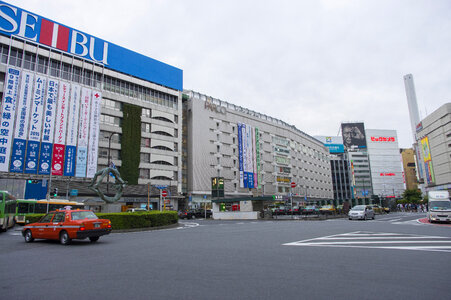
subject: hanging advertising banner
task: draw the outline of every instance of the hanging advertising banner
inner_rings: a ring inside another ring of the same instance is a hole
[[[248,149],[247,144],[246,125],[247,124],[242,124],[242,134],[243,154],[243,182],[244,188],[248,188],[248,176],[247,154],[248,156],[247,149]]]
[[[41,146],[39,160],[39,165],[38,174],[44,175],[48,175],[50,174],[53,146],[53,142],[55,126],[56,109],[58,90],[58,81],[53,79],[49,79],[48,84],[46,96],[46,100],[43,123],[43,128]]]
[[[260,188],[261,188],[261,181],[262,181],[260,169],[260,162],[261,164],[260,157],[260,149],[259,136],[259,132],[258,128],[255,128],[256,149],[256,175],[254,179],[256,180],[254,186]]]
[[[67,118],[69,107],[69,103],[70,87],[69,83],[65,82],[60,82],[59,89],[57,109],[55,131],[55,135],[53,148],[52,169],[52,175],[63,176],[64,159],[65,149],[66,136],[67,122]]]
[[[76,149],[79,120],[80,100],[80,96],[81,86],[76,84],[71,84],[71,89],[69,103],[69,112],[68,121],[67,136],[65,156],[64,163],[64,176],[75,176],[75,167]]]
[[[239,161],[239,167],[240,183],[240,187],[243,188],[244,188],[244,178],[243,159],[243,151],[242,132],[242,124],[238,123],[238,143]]]
[[[101,92],[97,91],[93,91],[92,94],[91,117],[90,124],[90,130],[88,150],[87,171],[87,178],[93,178],[97,170],[98,149],[98,145],[100,128],[100,120],[101,102],[102,96]]]
[[[12,146],[12,151],[10,168],[10,172],[19,173],[24,173],[24,167],[26,144],[26,140],[28,133],[29,118],[32,95],[32,90],[34,78],[33,74],[29,72],[22,72],[22,75],[19,98],[16,108],[17,112],[17,116],[15,124],[14,140]]]
[[[420,153],[420,148],[417,142],[413,145],[414,147],[414,151],[415,149],[417,163],[419,174],[419,178],[424,180],[423,168],[423,164]]]
[[[252,128],[250,125],[246,125],[246,133],[247,139],[246,137],[247,145],[247,150],[246,154],[247,164],[248,184],[248,188],[253,188],[254,183],[253,176],[253,161],[252,157],[253,153],[253,145],[252,132]]]
[[[433,168],[432,161],[426,161],[428,162],[424,162],[426,177],[428,184],[435,183],[435,177]]]
[[[257,174],[257,151],[256,147],[257,143],[256,131],[258,131],[257,128],[253,127],[252,130],[253,151],[253,187],[256,188],[257,188],[257,179],[258,181]]]
[[[27,146],[25,165],[25,173],[32,174],[36,174],[38,170],[37,167],[38,165],[39,151],[41,143],[41,135],[43,116],[45,96],[45,91],[47,80],[45,77],[40,76],[36,76],[34,84],[34,90],[32,98],[31,115],[29,133],[28,137]]]
[[[13,128],[15,119],[16,107],[16,103],[18,98],[19,84],[20,70],[13,68],[8,68],[3,89],[4,89],[1,113],[0,132],[0,171],[7,172],[9,168],[10,156],[11,151]]]
[[[428,137],[424,137],[426,138],[421,139],[421,143],[423,154],[423,156],[424,162],[428,162],[432,160],[431,158],[431,154],[428,139]]]
[[[80,119],[79,123],[78,142],[76,161],[76,177],[86,177],[87,159],[88,140],[89,134],[90,111],[91,109],[91,95],[92,91],[87,88],[82,88],[81,97]]]

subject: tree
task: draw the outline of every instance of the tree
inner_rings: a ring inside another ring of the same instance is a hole
[[[403,194],[403,199],[406,200],[407,203],[412,203],[417,204],[422,200],[422,196],[421,192],[415,189],[407,189],[409,190],[405,190]]]

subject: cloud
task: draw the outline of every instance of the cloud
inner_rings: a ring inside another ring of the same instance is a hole
[[[344,0],[302,1],[184,1],[180,0],[168,1],[81,1],[74,2],[23,0],[10,3],[183,69],[185,87],[283,120],[312,135],[336,135],[341,121],[357,120],[364,121],[367,129],[397,129],[401,147],[411,147],[412,139],[403,76],[411,72],[415,79],[419,108],[424,116],[450,100],[449,87],[451,76],[451,3],[445,0],[429,1],[348,1]]]

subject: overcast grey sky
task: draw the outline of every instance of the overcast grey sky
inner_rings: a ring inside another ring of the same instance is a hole
[[[404,0],[351,1],[345,0],[297,1],[231,0],[224,1],[156,0],[130,0],[126,1],[108,0],[79,0],[75,1],[55,0],[9,0],[8,2],[47,18],[180,68],[184,73],[184,87],[278,118],[311,135],[337,135],[341,121],[364,121],[366,129],[397,129],[400,147],[411,147],[412,139],[403,75],[413,73],[421,119],[451,100],[451,0]]]

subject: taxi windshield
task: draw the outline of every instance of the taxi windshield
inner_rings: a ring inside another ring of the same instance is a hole
[[[72,220],[93,219],[98,219],[98,217],[91,211],[77,211],[71,213]]]

